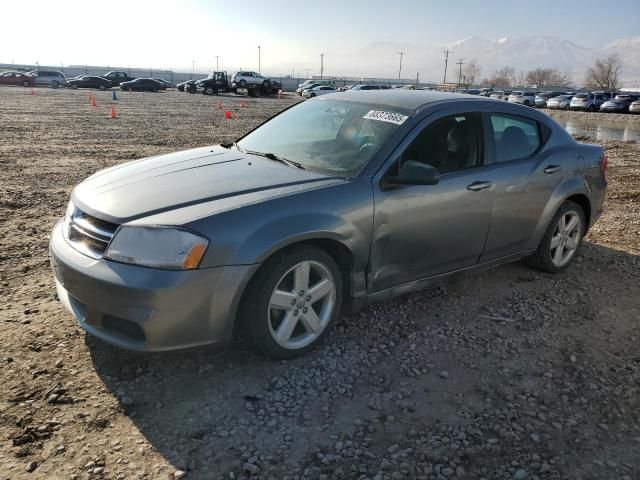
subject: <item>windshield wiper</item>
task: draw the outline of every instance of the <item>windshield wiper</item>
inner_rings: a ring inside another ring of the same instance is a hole
[[[303,170],[306,168],[302,164],[276,155],[270,152],[265,153],[261,152],[247,150],[243,153],[246,153],[261,156],[267,158],[271,160],[277,161],[286,165],[295,167]]]

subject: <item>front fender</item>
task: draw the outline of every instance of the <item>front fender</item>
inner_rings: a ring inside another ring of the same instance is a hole
[[[563,181],[553,192],[539,219],[533,234],[530,246],[531,249],[536,249],[540,243],[553,217],[561,205],[570,197],[574,195],[581,194],[590,199],[591,195],[590,188],[587,182],[581,177],[574,176]]]

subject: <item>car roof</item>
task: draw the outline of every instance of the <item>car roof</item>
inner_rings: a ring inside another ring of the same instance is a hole
[[[351,101],[369,103],[399,108],[413,109],[417,109],[428,104],[445,100],[463,100],[474,101],[479,100],[464,94],[459,94],[443,92],[416,90],[390,89],[372,90],[353,90],[349,89],[339,94],[341,96],[335,98]]]

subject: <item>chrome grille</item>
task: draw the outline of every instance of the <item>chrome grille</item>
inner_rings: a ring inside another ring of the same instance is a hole
[[[92,216],[76,208],[71,216],[67,230],[69,243],[77,250],[82,253],[93,258],[97,259],[101,258],[105,251],[118,226],[117,224],[111,223]]]

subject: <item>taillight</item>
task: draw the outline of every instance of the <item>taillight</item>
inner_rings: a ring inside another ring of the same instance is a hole
[[[602,174],[606,181],[606,173],[608,166],[608,158],[606,154],[603,154],[602,158],[601,156],[601,170]]]

